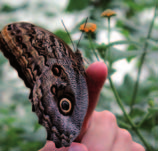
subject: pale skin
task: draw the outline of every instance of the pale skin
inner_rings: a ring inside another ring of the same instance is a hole
[[[119,128],[117,124],[116,117],[111,112],[107,111],[98,112],[94,111],[95,108],[99,98],[100,92],[105,81],[107,77],[107,69],[106,65],[102,62],[96,62],[92,64],[91,64],[86,71],[89,96],[89,105],[87,114],[84,121],[83,127],[81,131],[80,135],[77,139],[77,141],[81,143],[73,142],[70,147],[65,148],[65,147],[59,149],[55,148],[55,144],[51,141],[47,141],[46,144],[40,151],[145,151],[144,147],[137,143],[133,141],[131,136],[129,132],[127,130]]]

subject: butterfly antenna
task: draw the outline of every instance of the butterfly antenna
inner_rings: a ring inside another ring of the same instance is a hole
[[[77,44],[77,50],[79,45],[79,44],[83,35],[83,30],[80,37],[80,38]],[[88,21],[88,17],[87,16],[85,23],[84,28],[84,30]]]
[[[61,20],[62,23],[65,29],[65,31],[66,31],[71,42],[74,50],[75,52],[75,47],[70,35],[65,25],[63,20]]]

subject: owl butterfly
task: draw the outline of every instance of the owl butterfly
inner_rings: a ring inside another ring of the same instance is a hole
[[[88,103],[88,95],[84,69],[83,62],[80,51],[73,52],[67,44],[51,32],[29,23],[19,22],[21,23],[13,23],[6,26],[3,29],[0,33],[0,48],[4,55],[8,59],[10,63],[17,71],[20,78],[22,78],[25,84],[30,90],[30,94],[29,98],[32,104],[32,110],[36,113],[38,117],[39,123],[45,127],[47,132],[47,140],[53,140],[57,148],[59,148],[63,146],[67,147],[72,143],[79,134],[87,111]]]

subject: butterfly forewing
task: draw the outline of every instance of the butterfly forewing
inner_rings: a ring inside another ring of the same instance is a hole
[[[24,81],[27,87],[31,88],[31,93],[30,98],[32,103],[33,109],[38,116],[40,124],[44,125],[47,131],[47,139],[55,141],[56,147],[69,146],[74,139],[79,135],[85,115],[87,110],[88,102],[88,95],[86,82],[85,75],[82,58],[80,52],[78,51],[75,53],[71,50],[69,46],[55,35],[52,33],[44,29],[29,23],[25,23],[15,23],[5,26],[0,35],[0,47],[3,53],[8,59],[13,67],[17,70],[19,75]]]

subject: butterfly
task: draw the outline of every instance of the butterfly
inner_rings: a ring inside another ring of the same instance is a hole
[[[85,116],[87,111],[88,105],[88,94],[87,87],[85,70],[83,64],[83,60],[80,51],[77,49],[74,53],[71,49],[63,40],[59,38],[54,34],[44,29],[30,23],[24,22],[19,22],[17,23],[13,23],[6,26],[1,30],[0,35],[0,48],[4,55],[9,61],[11,65],[16,69],[20,78],[22,78],[25,84],[30,90],[30,94],[29,98],[32,104],[32,111],[36,113],[38,117],[39,123],[45,127],[47,132],[47,140],[52,140],[55,144],[57,148],[70,146],[70,145],[76,138],[80,133]]]

